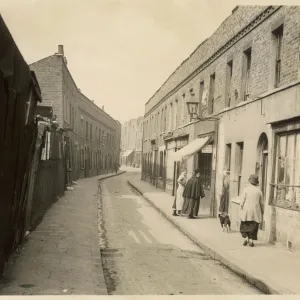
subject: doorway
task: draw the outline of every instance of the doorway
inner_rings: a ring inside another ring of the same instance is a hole
[[[266,134],[262,133],[258,141],[257,150],[257,158],[256,169],[256,173],[259,177],[260,181],[260,187],[263,194],[264,200],[264,207],[266,204],[267,184],[267,180],[268,160],[268,139]],[[264,217],[263,215],[262,220],[262,221],[260,225],[260,230],[265,230],[265,224]]]

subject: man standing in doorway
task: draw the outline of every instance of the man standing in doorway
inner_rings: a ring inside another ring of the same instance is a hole
[[[200,174],[200,169],[196,169],[193,174],[193,175],[188,181],[186,185],[183,193],[184,201],[182,212],[183,214],[187,214],[189,219],[194,219],[198,212],[196,212],[196,208],[197,206],[199,210],[200,200],[201,198],[205,196],[203,188],[200,179],[199,180]]]

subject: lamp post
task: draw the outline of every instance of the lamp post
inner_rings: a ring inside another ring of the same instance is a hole
[[[216,121],[220,119],[217,117],[204,117],[200,116],[198,110],[199,102],[197,101],[189,101],[187,102],[186,102],[189,115],[190,115],[190,120],[216,120]]]

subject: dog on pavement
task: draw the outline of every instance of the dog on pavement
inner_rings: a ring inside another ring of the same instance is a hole
[[[223,231],[227,230],[227,232],[231,232],[231,223],[230,216],[226,213],[221,213],[218,215],[220,222],[221,226]]]

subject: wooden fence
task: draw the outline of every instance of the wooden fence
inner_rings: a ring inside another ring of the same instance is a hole
[[[66,180],[65,156],[63,134],[59,131],[51,130],[45,132],[41,146],[36,148],[39,158],[38,167],[33,170],[30,183],[33,188],[32,199],[28,199],[31,206],[28,210],[30,211],[29,218],[30,218],[29,227],[32,231],[37,226],[50,206],[60,197],[64,195]]]
[[[22,240],[24,231],[26,211],[26,197],[31,163],[34,151],[34,146],[37,133],[37,125],[34,119],[34,111],[38,100],[40,100],[40,91],[34,73],[31,72],[14,42],[3,20],[0,15],[0,127],[0,188],[1,192],[0,203],[0,218],[1,222],[0,231],[0,272],[1,272],[10,254]]]

